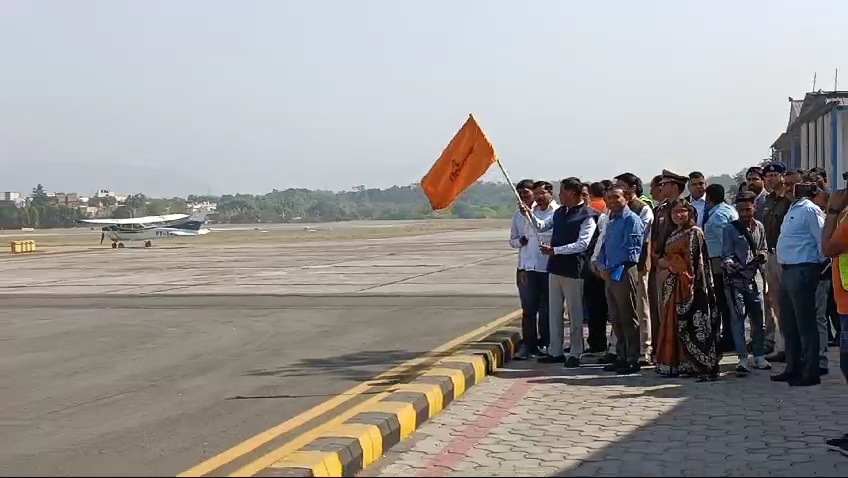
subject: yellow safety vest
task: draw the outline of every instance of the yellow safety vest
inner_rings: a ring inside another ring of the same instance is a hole
[[[838,255],[836,267],[838,267],[838,271],[841,283],[843,290],[848,291],[848,252]],[[840,227],[842,222],[844,221],[847,216],[843,213],[842,218],[837,221],[836,228]]]

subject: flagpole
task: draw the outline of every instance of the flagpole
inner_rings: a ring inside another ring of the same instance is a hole
[[[507,182],[508,183],[518,202],[523,205],[523,202],[514,185],[511,180],[511,178],[498,157],[496,157],[496,162],[504,177]],[[534,234],[541,245],[541,239],[539,236],[539,231],[536,222],[528,217],[524,217],[531,225],[533,229]],[[532,209],[530,213],[532,216]]]
[[[515,186],[497,154],[495,154],[495,160],[506,181],[519,204],[523,205],[523,202],[515,187]],[[537,238],[541,242],[537,225],[534,220],[527,217],[524,218],[530,223]],[[489,141],[485,132],[480,125],[478,121],[474,118],[473,113],[469,113],[469,118],[474,119],[487,141]],[[532,216],[532,209],[530,213]]]
[[[510,188],[518,201],[521,202],[521,198],[514,186],[513,182],[512,182],[508,173],[505,169],[498,157],[496,157],[496,162],[504,177],[506,181],[510,186]]]

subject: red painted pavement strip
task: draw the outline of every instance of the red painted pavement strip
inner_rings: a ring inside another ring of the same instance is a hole
[[[465,426],[462,430],[459,437],[450,442],[440,451],[438,455],[427,462],[424,469],[417,473],[417,477],[439,477],[450,471],[450,467],[467,457],[468,452],[506,417],[531,389],[530,383],[526,380],[518,380],[491,405],[487,406],[473,423]]]

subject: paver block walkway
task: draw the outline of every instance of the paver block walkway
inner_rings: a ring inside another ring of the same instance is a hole
[[[769,371],[755,371],[747,378],[737,378],[730,372],[716,382],[698,383],[692,379],[665,379],[646,368],[641,375],[619,376],[602,371],[599,366],[584,366],[577,370],[531,362],[514,362],[477,386],[389,452],[383,459],[360,475],[364,476],[812,476],[848,476],[848,458],[825,448],[823,440],[848,432],[848,389],[840,374],[835,349],[831,349],[831,373],[823,378],[823,386],[795,388],[768,380]],[[721,370],[732,372],[736,360],[727,355]]]

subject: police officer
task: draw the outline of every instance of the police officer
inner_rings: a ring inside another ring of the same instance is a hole
[[[766,356],[766,360],[780,362],[785,360],[785,345],[778,318],[780,314],[780,282],[782,270],[776,256],[776,249],[782,223],[791,203],[790,199],[785,196],[784,179],[786,168],[781,162],[770,162],[763,167],[766,188],[771,191],[765,198],[761,220],[765,230],[769,258],[765,266],[765,276],[764,293],[766,346],[774,351]]]

